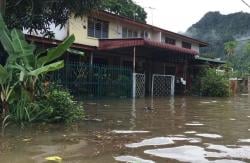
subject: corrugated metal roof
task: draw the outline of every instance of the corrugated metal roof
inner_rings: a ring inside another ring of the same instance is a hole
[[[214,63],[225,64],[226,62],[218,59],[214,59],[203,57],[199,57],[201,56],[195,58],[195,59],[200,61],[213,62]]]
[[[198,55],[198,52],[191,49],[188,49],[180,47],[173,45],[168,44],[150,40],[141,38],[132,38],[130,39],[100,39],[99,42],[99,46],[98,50],[109,50],[123,48],[132,47],[136,47],[140,46],[149,47],[153,48],[166,50],[176,52],[187,54],[196,55]]]

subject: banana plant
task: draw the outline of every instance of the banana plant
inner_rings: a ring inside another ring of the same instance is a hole
[[[3,119],[6,116],[9,110],[9,104],[10,98],[12,94],[17,83],[16,81],[13,85],[11,81],[12,76],[12,72],[8,72],[6,68],[4,68],[1,64],[0,66],[0,86],[1,86],[0,90],[0,95],[2,103],[3,111],[2,109],[2,113]]]
[[[75,39],[74,35],[72,35],[56,47],[49,49],[44,53],[38,54],[34,53],[36,48],[34,44],[27,42],[23,33],[15,28],[9,31],[0,13],[0,42],[7,53],[8,57],[5,65],[0,65],[0,81],[1,89],[0,87],[1,95],[1,100],[3,105],[3,109],[4,117],[6,112],[8,112],[8,106],[9,100],[16,86],[20,86],[30,93],[31,97],[34,97],[35,89],[36,84],[38,79],[43,75],[49,73],[47,72],[55,71],[64,67],[64,61],[62,60],[57,61],[70,47],[73,43]]]
[[[50,49],[48,49],[46,53],[33,55],[34,55],[34,57],[30,57],[29,55],[24,56],[24,60],[26,64],[20,64],[18,63],[11,67],[18,69],[20,71],[19,78],[20,82],[22,82],[24,87],[28,91],[30,92],[32,99],[34,96],[36,83],[40,76],[41,76],[48,73],[49,72],[55,71],[64,67],[64,62],[63,60],[55,61],[59,58],[64,54],[67,49],[71,46],[75,39],[74,35],[72,35],[69,37],[59,45],[57,47]]]

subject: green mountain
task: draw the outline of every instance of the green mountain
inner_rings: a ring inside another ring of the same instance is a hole
[[[223,15],[219,12],[208,12],[200,21],[193,25],[186,31],[186,35],[199,39],[200,39],[209,43],[209,47],[201,49],[201,54],[213,57],[219,57],[224,58],[225,56],[224,47],[224,43],[229,41],[236,40],[240,42],[238,49],[248,40],[250,41],[250,14],[248,13],[240,12],[227,15]]]

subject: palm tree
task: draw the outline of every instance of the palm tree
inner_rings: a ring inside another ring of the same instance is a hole
[[[237,46],[237,42],[235,41],[228,41],[230,42],[226,42],[224,45],[224,49],[228,57],[233,56],[235,54],[235,50]]]

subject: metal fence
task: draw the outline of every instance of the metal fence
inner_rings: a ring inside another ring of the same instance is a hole
[[[145,97],[145,83],[146,81],[145,74],[135,73],[133,73],[133,98],[141,97]]]
[[[131,69],[125,67],[115,66],[98,65],[94,65],[79,63],[67,63],[64,68],[58,71],[51,74],[51,79],[57,84],[69,89],[73,94],[79,97],[132,97],[132,73]]]
[[[175,83],[175,77],[171,75],[167,75],[153,74],[152,81],[152,97],[158,97],[174,95]]]

